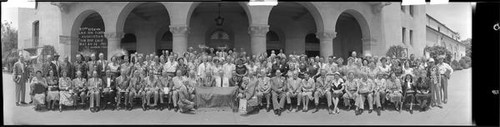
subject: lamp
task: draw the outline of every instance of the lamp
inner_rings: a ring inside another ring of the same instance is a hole
[[[224,17],[223,19],[220,15],[221,5],[221,3],[218,4],[218,10],[219,8],[218,12],[218,16],[219,17],[215,18],[216,25],[218,26],[222,26],[224,22]]]

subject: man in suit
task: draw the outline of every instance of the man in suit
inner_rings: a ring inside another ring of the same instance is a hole
[[[96,68],[98,72],[98,75],[102,76],[105,75],[105,71],[107,67],[108,63],[108,61],[104,58],[104,54],[103,53],[99,53],[99,60],[95,63],[97,63],[97,68]]]
[[[321,74],[319,78],[317,78],[316,83],[316,92],[315,90],[314,95],[316,110],[312,113],[318,112],[319,108],[319,98],[322,97],[326,97],[327,99],[328,110],[329,114],[333,114],[332,113],[330,109],[332,102],[332,98],[330,90],[330,82],[329,78],[326,77],[326,70],[321,70]]]
[[[59,77],[61,76],[60,73],[60,68],[59,55],[57,54],[55,54],[50,64],[50,67],[54,72],[55,77]]]
[[[272,94],[272,98],[274,113],[279,116],[281,115],[281,112],[284,106],[286,94],[286,86],[284,80],[285,82],[284,76],[283,78],[280,70],[276,70],[276,76],[272,78],[271,79]],[[279,102],[278,100],[279,97]]]
[[[108,105],[112,103],[115,103],[115,101],[114,99],[116,95],[116,84],[115,80],[112,76],[112,74],[110,70],[106,70],[106,77],[105,75],[102,79],[103,85],[103,92],[102,90],[103,99],[106,105]]]
[[[16,96],[16,106],[18,106],[21,104],[26,104],[25,101],[25,94],[26,84],[25,84],[28,78],[27,67],[23,56],[21,55],[23,54],[19,54],[19,60],[14,64],[13,73],[13,79],[16,85],[15,98]]]

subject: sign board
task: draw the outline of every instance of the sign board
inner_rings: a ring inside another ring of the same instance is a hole
[[[78,35],[79,39],[78,51],[84,51],[82,50],[88,49],[96,53],[97,54],[99,53],[103,53],[105,58],[107,57],[107,41],[104,36],[104,30],[101,28],[85,27],[81,27],[80,30],[79,37]]]

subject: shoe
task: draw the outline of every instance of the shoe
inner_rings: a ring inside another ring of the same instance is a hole
[[[319,108],[316,108],[315,111],[311,112],[314,113],[315,113],[319,111]]]
[[[299,112],[300,110],[298,105],[295,110],[295,112]]]
[[[329,109],[328,108],[328,113],[331,114],[333,114],[333,112]]]
[[[174,111],[177,112],[178,112],[179,108],[175,108]]]
[[[410,110],[410,114],[413,114],[413,110]]]
[[[377,110],[377,115],[380,116],[381,114],[380,109]]]
[[[440,105],[437,105],[437,107],[439,107],[440,109],[444,108]]]
[[[356,117],[357,116],[361,114],[361,110],[356,110],[355,113]]]
[[[372,113],[372,108],[371,110],[370,108],[368,113]]]
[[[22,105],[26,105],[28,103],[24,102],[21,102]]]
[[[277,112],[278,114],[276,115],[280,116],[282,112],[279,108]]]

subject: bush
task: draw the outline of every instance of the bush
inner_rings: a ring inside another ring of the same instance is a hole
[[[399,45],[395,45],[397,46],[391,46],[388,51],[387,50],[386,56],[390,57],[395,56],[398,58],[402,57],[405,49],[401,46]]]
[[[459,62],[460,64],[463,68],[463,69],[467,69],[471,67],[471,58],[467,56],[465,56],[461,58]]]
[[[451,65],[454,70],[462,70],[463,68],[459,62],[455,60],[453,60]]]
[[[452,53],[444,47],[440,46],[436,46],[428,47],[428,46],[423,50],[430,53],[430,57],[436,60],[438,55],[443,55],[445,54],[446,56],[444,60],[444,62],[449,64],[451,63]]]

